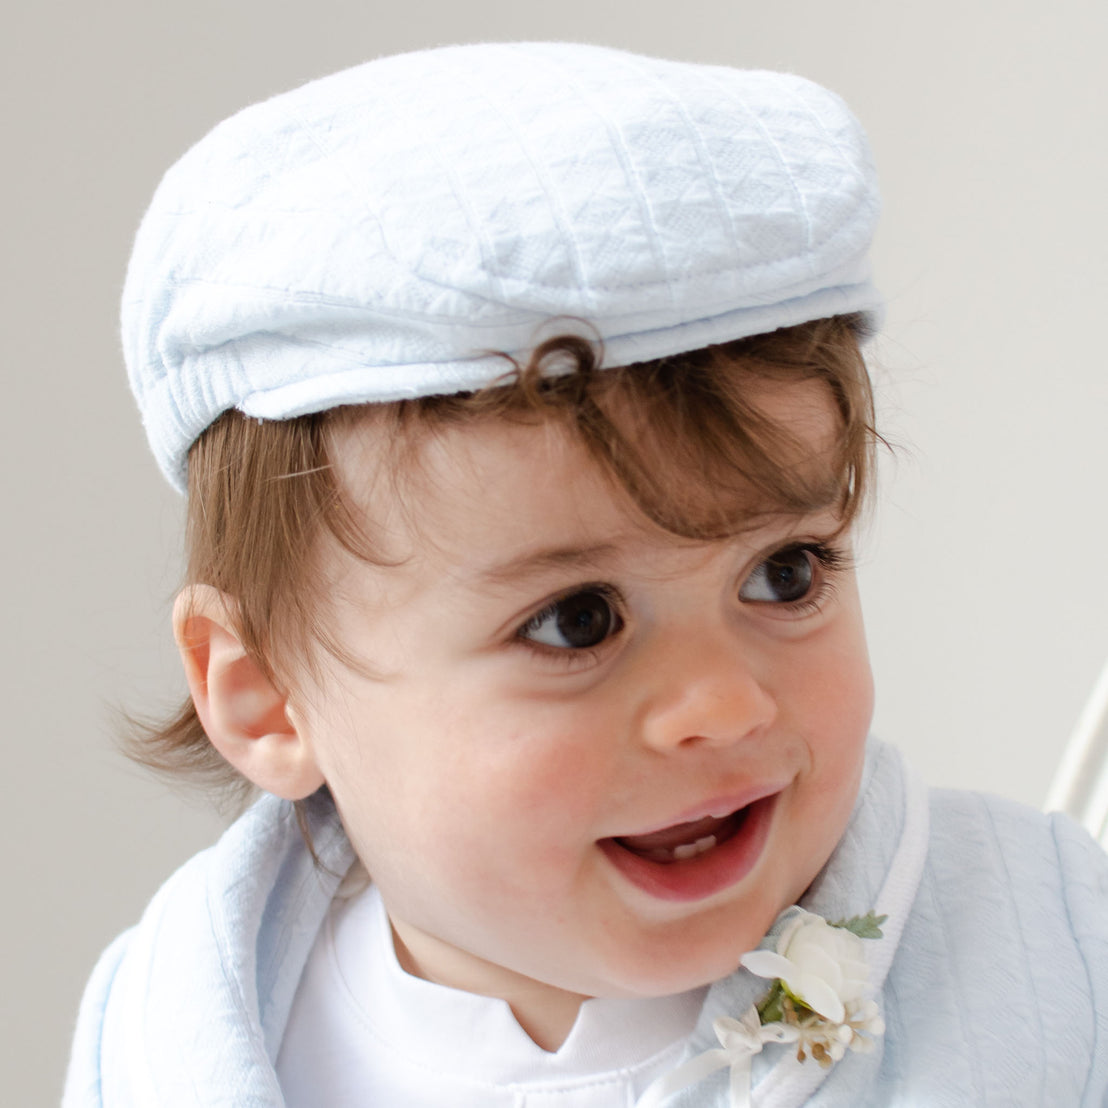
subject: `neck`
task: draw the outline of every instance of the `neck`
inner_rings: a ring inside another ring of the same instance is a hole
[[[420,931],[394,921],[392,925],[395,951],[399,964],[409,974],[441,985],[503,1000],[507,1003],[520,1027],[543,1051],[554,1052],[561,1047],[572,1029],[585,996],[533,979],[460,950]]]

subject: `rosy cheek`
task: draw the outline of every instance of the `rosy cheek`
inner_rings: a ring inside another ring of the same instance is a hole
[[[814,718],[823,718],[822,728],[842,742],[865,736],[872,718],[874,698],[872,674],[860,626],[851,626],[838,636],[837,641],[830,642],[817,663],[818,668],[809,687],[808,710]]]
[[[518,764],[498,777],[489,790],[490,804],[525,838],[540,842],[551,840],[569,845],[569,836],[576,838],[587,830],[611,789],[611,774],[604,772],[600,764],[592,764],[580,757],[575,757],[572,749],[535,750],[525,766]]]

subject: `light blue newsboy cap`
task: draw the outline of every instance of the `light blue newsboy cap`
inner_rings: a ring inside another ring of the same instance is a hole
[[[631,364],[834,314],[880,310],[867,258],[880,206],[874,172],[863,130],[837,96],[797,76],[653,59],[583,44],[529,43],[458,46],[378,59],[250,107],[218,126],[170,169],[158,189],[137,236],[124,293],[121,328],[129,375],[157,461],[177,489],[185,486],[188,449],[203,429],[230,407],[257,418],[286,418],[348,403],[377,402],[479,388],[504,376],[503,352],[523,359],[561,316],[583,321],[603,341],[604,365]]]

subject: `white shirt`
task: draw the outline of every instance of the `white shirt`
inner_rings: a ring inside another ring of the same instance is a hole
[[[288,1108],[543,1108],[619,1108],[632,1105],[654,1079],[676,1067],[702,1007],[706,989],[655,999],[586,999],[566,1041],[557,1052],[546,1052],[527,1036],[504,1001],[456,990],[411,976],[398,965],[385,908],[374,886],[348,900],[335,900],[314,945],[296,994],[276,1065]]]

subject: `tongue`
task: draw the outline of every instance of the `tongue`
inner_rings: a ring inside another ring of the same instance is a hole
[[[674,825],[659,831],[643,835],[619,837],[617,841],[622,846],[637,853],[644,853],[660,850],[671,850],[682,845],[692,843],[711,835],[718,835],[721,829],[733,820],[734,814],[722,818],[710,816],[697,820]]]

